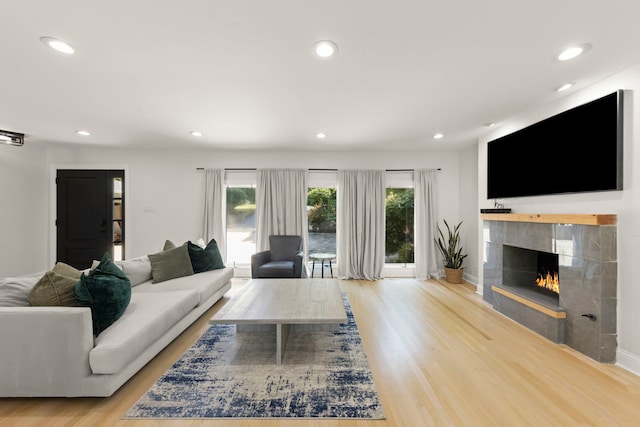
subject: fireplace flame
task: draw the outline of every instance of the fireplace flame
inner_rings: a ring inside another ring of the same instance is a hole
[[[560,286],[559,282],[558,273],[549,271],[544,275],[538,273],[538,277],[536,280],[536,285],[540,287],[554,292],[559,294],[559,290]]]

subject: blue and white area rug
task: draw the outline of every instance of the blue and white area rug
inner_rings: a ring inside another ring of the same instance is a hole
[[[125,415],[126,419],[150,418],[154,419],[175,418],[199,419],[206,418],[320,418],[384,419],[383,411],[349,302],[343,293],[348,322],[333,332],[323,331],[291,334],[280,365],[275,365],[275,332],[242,332],[236,336],[236,328],[232,325],[213,325],[158,381]]]

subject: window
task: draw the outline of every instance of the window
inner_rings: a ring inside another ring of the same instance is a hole
[[[387,188],[386,193],[386,201],[385,262],[396,264],[410,264],[414,263],[414,188]]]
[[[113,249],[112,253],[114,261],[121,261],[124,256],[124,241],[123,230],[124,226],[123,195],[123,176],[113,177],[112,203],[113,203],[112,221]]]
[[[336,254],[336,188],[323,187],[308,188],[307,199],[308,227],[308,253],[327,253]]]
[[[227,264],[235,266],[239,264],[250,264],[251,257],[256,251],[256,222],[255,187],[250,187],[228,186],[226,194],[227,200],[226,216],[227,228]]]

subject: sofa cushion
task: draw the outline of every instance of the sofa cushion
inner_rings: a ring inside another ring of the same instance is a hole
[[[189,241],[187,244],[189,255],[194,273],[198,273],[211,270],[223,268],[225,267],[216,241],[213,239],[206,245],[205,249]]]
[[[95,346],[89,354],[89,363],[94,374],[111,374],[118,373],[149,347],[194,308],[198,305],[198,293],[194,290],[181,290],[183,291],[148,293],[134,293],[127,309],[119,320],[113,324],[95,339]]]
[[[29,306],[28,296],[31,290],[40,279],[40,277],[10,277],[8,278],[0,278],[0,307],[16,307]]]
[[[233,278],[233,268],[229,267],[225,268],[204,272],[171,280],[160,283],[155,283],[147,282],[133,288],[134,294],[139,293],[160,293],[169,291],[188,290],[196,290],[199,295],[199,304],[204,302],[212,296]]]
[[[105,253],[99,265],[93,270],[87,274],[83,274],[74,289],[79,306],[86,306],[91,308],[94,332],[96,336],[117,320],[124,312],[130,302],[131,294],[131,285],[129,280],[122,270],[113,263],[109,254]]]
[[[152,279],[152,270],[149,257],[145,255],[140,257],[134,258],[128,260],[116,261],[115,263],[125,274],[129,278],[132,287],[140,284]]]

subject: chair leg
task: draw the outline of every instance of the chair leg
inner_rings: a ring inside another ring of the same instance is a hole
[[[312,277],[311,275],[312,279],[314,276],[315,264],[315,260],[313,260],[312,265]]]

